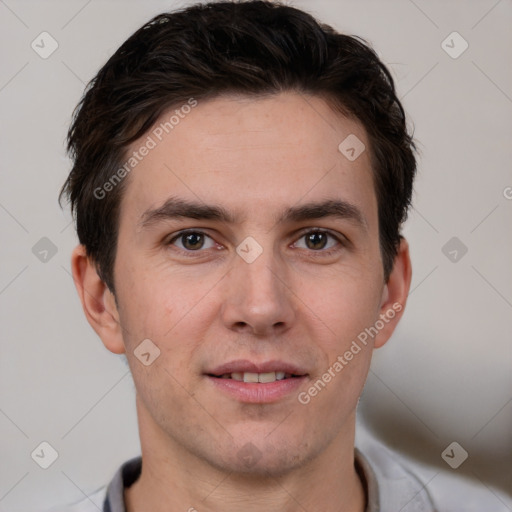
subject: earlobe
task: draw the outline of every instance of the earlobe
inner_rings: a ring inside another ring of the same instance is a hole
[[[382,327],[375,338],[374,347],[379,348],[384,345],[391,336],[397,325],[404,311],[409,292],[412,275],[412,269],[409,252],[409,248],[407,240],[402,237],[399,249],[395,259],[393,269],[386,284],[384,286],[382,297],[380,312],[380,318]]]
[[[71,261],[73,279],[87,320],[101,339],[107,349],[116,354],[120,354],[125,352],[123,339],[115,297],[98,275],[95,263],[88,257],[84,245],[79,245],[73,250]]]

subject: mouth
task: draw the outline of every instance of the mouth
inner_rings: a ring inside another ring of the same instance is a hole
[[[264,372],[260,373],[250,372],[239,372],[225,373],[220,375],[208,374],[209,377],[221,379],[229,379],[241,382],[250,383],[270,383],[287,379],[304,377],[301,375],[297,375],[285,372],[286,371],[274,371],[270,372]]]
[[[239,402],[248,403],[274,403],[289,397],[299,389],[310,375],[300,367],[281,361],[274,361],[258,364],[245,360],[237,360],[220,366],[204,374],[217,390]]]

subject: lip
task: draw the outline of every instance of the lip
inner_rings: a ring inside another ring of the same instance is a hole
[[[307,375],[307,372],[303,369],[296,365],[282,361],[275,360],[259,363],[255,363],[249,360],[239,359],[218,366],[211,370],[205,372],[206,375],[220,376],[227,373],[245,372],[258,373],[264,373],[280,371],[291,374],[301,376]]]
[[[293,393],[294,396],[309,376],[305,370],[296,365],[277,360],[259,363],[252,362],[248,360],[235,360],[216,367],[210,371],[204,372],[207,378],[217,389],[238,401],[245,403],[272,403],[280,401]],[[221,375],[228,373],[265,373],[280,371],[296,376],[267,383],[251,383],[229,379],[220,378]]]
[[[208,375],[207,378],[216,388],[233,398],[244,403],[272,403],[283,399],[293,393],[295,395],[308,377],[305,375],[281,380],[268,383],[249,383],[228,379],[224,379]]]

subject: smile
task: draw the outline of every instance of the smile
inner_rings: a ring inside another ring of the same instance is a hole
[[[282,371],[278,371],[274,372],[257,373],[251,372],[240,372],[226,373],[219,376],[212,376],[217,378],[226,379],[230,379],[242,382],[251,383],[271,383],[273,382],[291,378],[296,376],[286,372]]]

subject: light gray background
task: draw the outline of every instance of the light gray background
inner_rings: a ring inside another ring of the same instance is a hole
[[[413,210],[405,230],[413,252],[414,278],[406,315],[391,342],[376,352],[360,410],[361,421],[380,438],[417,461],[419,471],[433,479],[445,478],[449,473],[468,476],[494,500],[504,502],[512,511],[512,371],[511,325],[512,301],[512,143],[512,1],[451,1],[327,1],[298,0],[290,3],[303,7],[340,30],[367,38],[393,71],[403,103],[414,125],[421,153]],[[0,511],[37,511],[56,503],[77,500],[108,481],[119,464],[139,451],[132,380],[122,359],[107,352],[85,320],[69,272],[70,253],[76,242],[68,211],[62,212],[57,203],[57,193],[71,166],[62,146],[72,111],[88,81],[125,38],[153,15],[187,2],[155,1],[40,1],[0,0],[0,33],[2,65],[0,69],[1,151],[0,223],[2,232],[0,281],[1,335],[0,384]],[[57,449],[59,457],[49,469],[42,470],[29,455],[44,440]],[[447,467],[440,453],[455,440],[470,454],[457,471]],[[60,46],[48,59],[42,59],[30,46],[42,31],[48,31]],[[455,30],[470,44],[467,50],[455,60],[444,51],[441,43]],[[59,251],[43,263],[31,249],[43,237],[49,238]],[[455,236],[469,251],[453,263],[441,250]]]

